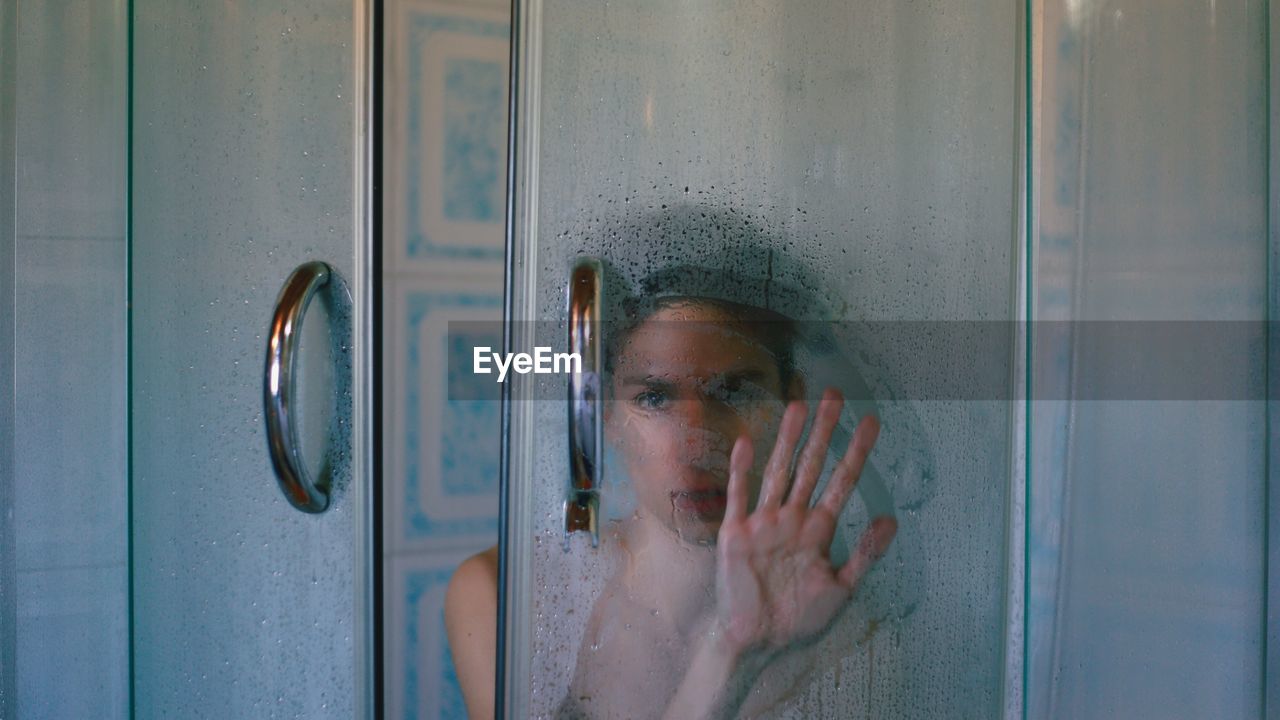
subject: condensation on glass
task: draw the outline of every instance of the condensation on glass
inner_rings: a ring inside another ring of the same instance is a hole
[[[515,344],[562,344],[566,283],[576,258],[593,255],[618,271],[604,282],[604,296],[644,296],[643,278],[678,265],[712,271],[707,286],[777,282],[817,301],[792,307],[792,318],[842,334],[834,345],[797,363],[819,391],[824,378],[874,377],[872,398],[846,409],[846,428],[867,411],[881,415],[883,430],[872,459],[882,493],[869,484],[846,508],[834,555],[865,527],[868,505],[896,514],[900,528],[893,544],[807,664],[767,669],[755,693],[775,697],[766,712],[779,717],[953,717],[958,707],[978,717],[1003,712],[1013,419],[1009,397],[968,400],[890,394],[897,383],[891,358],[912,348],[860,345],[859,324],[910,321],[1011,321],[1017,320],[1020,30],[1017,6],[1008,2],[610,3],[550,0],[521,8],[513,319],[546,321],[536,326],[513,326]],[[565,697],[582,654],[594,652],[583,631],[622,556],[607,526],[629,515],[636,489],[615,454],[625,431],[606,426],[600,547],[578,532],[564,549],[564,502],[568,475],[565,388],[540,378],[538,384],[515,381],[512,411],[507,630],[507,712],[515,716],[550,717]],[[997,369],[1014,382],[1014,346],[990,353]],[[657,703],[637,713],[662,713]]]
[[[131,269],[133,700],[136,717],[192,716],[345,718],[364,716],[371,693],[364,675],[372,661],[368,645],[367,488],[361,434],[371,410],[362,404],[359,370],[367,345],[364,229],[360,202],[366,190],[360,145],[367,3],[344,0],[235,5],[146,1],[134,3]],[[296,266],[320,259],[350,283],[356,304],[355,338],[338,338],[357,366],[353,396],[332,404],[345,385],[325,338],[343,323],[325,321],[324,303],[313,304],[302,332],[296,393],[301,407],[303,460],[316,473],[326,452],[347,456],[337,466],[326,511],[309,515],[291,507],[273,475],[264,422],[264,358],[277,295]],[[329,409],[354,432],[351,447],[325,433]]]

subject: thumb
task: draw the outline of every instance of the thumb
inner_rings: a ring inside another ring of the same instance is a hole
[[[897,520],[892,516],[879,516],[872,521],[861,537],[855,551],[840,570],[838,575],[840,582],[852,591],[856,588],[861,579],[871,567],[887,550],[897,532]]]

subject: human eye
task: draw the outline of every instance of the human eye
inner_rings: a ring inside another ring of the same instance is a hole
[[[665,409],[668,406],[670,399],[665,391],[653,388],[649,388],[642,391],[632,398],[632,403],[644,410],[653,411]]]

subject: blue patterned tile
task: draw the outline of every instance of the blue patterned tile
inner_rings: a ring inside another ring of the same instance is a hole
[[[441,486],[451,496],[496,494],[499,469],[497,450],[500,428],[499,403],[494,399],[447,399],[446,422],[442,430]],[[502,347],[500,327],[491,323],[489,332],[451,332],[448,338],[448,378],[446,386],[453,397],[475,398],[483,397],[481,389],[472,389],[465,396],[457,390],[482,383],[497,387],[493,381],[469,371],[474,347]]]
[[[405,253],[409,260],[457,259],[461,260],[502,260],[506,183],[508,53],[509,23],[459,8],[408,8],[405,14],[407,97],[402,111],[405,115]]]
[[[490,400],[449,400],[450,375],[469,365],[472,342],[500,347],[500,338],[461,338],[448,335],[450,319],[500,319],[501,298],[488,293],[409,291],[404,297],[403,332],[407,341],[403,369],[404,404],[402,446],[404,502],[401,508],[403,540],[411,542],[457,538],[495,537],[497,532],[498,456],[500,437],[500,405]],[[426,421],[428,417],[437,418],[434,424]],[[449,357],[460,353],[466,357]]]
[[[444,216],[449,220],[497,223],[503,221],[505,190],[504,176],[506,129],[506,67],[501,62],[451,58],[446,61],[444,91],[444,109],[445,132],[443,202]]]
[[[444,600],[448,582],[461,556],[418,555],[394,558],[391,569],[393,587],[389,667],[392,672],[388,689],[388,716],[407,720],[465,720],[467,712],[448,644],[444,623]]]
[[[466,718],[465,706],[448,646],[444,628],[443,605],[445,590],[453,569],[412,573],[407,578],[406,592],[407,624],[405,631],[408,641],[403,659],[408,678],[417,678],[424,675],[439,678],[439,693],[432,703],[438,710],[433,717],[444,718]],[[406,720],[418,718],[417,710],[428,698],[419,683],[412,682],[405,685]]]

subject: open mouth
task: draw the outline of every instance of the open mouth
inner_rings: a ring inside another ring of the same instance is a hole
[[[727,495],[725,490],[719,489],[700,490],[676,491],[672,493],[672,502],[675,507],[683,512],[706,517],[723,517],[727,504]]]

